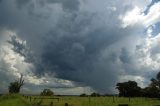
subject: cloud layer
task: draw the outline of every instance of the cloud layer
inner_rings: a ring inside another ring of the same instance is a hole
[[[159,48],[159,32],[155,29],[157,28],[160,16],[159,12],[160,2],[155,1],[149,2],[151,1],[142,0],[142,2],[138,0],[124,0],[123,4],[118,0],[109,1],[103,0],[99,1],[95,0],[68,0],[67,2],[64,0],[15,0],[11,1],[7,0],[2,0],[0,3],[0,34],[0,44],[2,49],[0,52],[0,64],[1,68],[0,71],[6,80],[2,83],[9,83],[13,79],[17,78],[22,72],[25,76],[26,82],[23,92],[35,92],[47,87],[55,89],[58,93],[62,92],[66,94],[72,94],[71,89],[76,94],[82,93],[86,89],[90,88],[98,92],[105,93],[110,92],[115,93],[115,86],[117,82],[128,80],[137,80],[142,87],[149,83],[150,78],[154,76],[159,69],[158,63],[159,61],[159,51],[156,49]],[[4,84],[0,91],[5,91],[6,84]],[[156,31],[156,34],[152,34]],[[4,53],[6,55],[5,59]]]

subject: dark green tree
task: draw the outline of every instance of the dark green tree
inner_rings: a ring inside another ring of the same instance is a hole
[[[156,96],[156,98],[159,97],[160,97],[160,72],[158,72],[156,78],[152,78],[151,81],[151,82],[148,87],[144,88],[143,90],[144,96],[149,97],[155,98]]]
[[[140,96],[142,95],[141,90],[141,89],[137,84],[137,82],[133,81],[129,81],[127,82],[117,83],[116,87],[119,91],[119,96],[129,97],[133,97]]]
[[[93,97],[97,97],[102,96],[98,93],[93,92],[91,95]]]
[[[43,96],[53,96],[54,94],[54,92],[49,89],[44,89],[41,93],[40,95]]]
[[[22,73],[20,79],[16,80],[15,82],[11,82],[8,88],[9,89],[9,93],[19,93],[21,88],[24,84],[24,81]]]
[[[87,97],[87,94],[83,93],[79,95],[81,96],[79,97]]]

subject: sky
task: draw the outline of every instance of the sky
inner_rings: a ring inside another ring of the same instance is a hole
[[[160,0],[0,0],[0,93],[7,93],[9,83],[19,78],[22,73],[25,80],[25,84],[21,90],[22,93],[33,94],[39,94],[44,88],[48,88],[52,90],[57,94],[72,95],[77,95],[83,93],[87,93],[98,92],[104,94],[117,93],[116,87],[116,83],[131,80],[133,80],[137,82],[139,86],[144,87],[150,83],[150,79],[156,76],[160,69],[160,21]]]

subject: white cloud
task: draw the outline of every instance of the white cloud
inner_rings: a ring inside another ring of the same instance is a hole
[[[123,22],[123,25],[122,25],[124,28],[130,25],[130,26],[134,25],[142,20],[143,14],[140,13],[142,12],[141,9],[136,6],[135,8],[134,6],[134,9],[126,13],[127,14],[123,17],[124,16],[120,16],[120,20],[121,18]]]
[[[144,87],[147,85],[144,85],[145,78],[142,77],[142,76],[128,75],[124,75],[126,76],[121,76],[120,79],[121,82],[128,81],[128,80],[135,81],[140,85],[138,86]]]
[[[158,2],[151,6],[147,14],[144,14],[143,11],[145,11],[137,6],[134,7],[131,11],[127,12],[124,16],[120,16],[120,20],[121,19],[123,23],[122,27],[124,27],[124,28],[128,26],[132,26],[136,24],[139,24],[145,26],[143,27],[147,27],[156,23],[160,21],[160,11],[159,13],[160,9],[160,2]]]
[[[147,29],[147,33],[148,37],[151,37],[152,35],[153,30],[153,26],[151,26]]]
[[[142,67],[147,67],[151,68],[151,69],[156,71],[160,69],[159,63],[160,61],[160,49],[159,51],[160,47],[160,34],[159,34],[155,36],[153,36],[151,35],[152,29],[149,28],[147,32],[148,36],[144,39],[143,40],[140,45],[142,46],[137,50],[137,54],[136,54],[138,57],[137,56],[139,64]]]
[[[143,16],[144,24],[145,25],[147,26],[152,25],[158,22],[160,22],[160,2],[159,2],[157,3],[156,3],[152,6],[151,7],[149,10],[148,14],[145,16]]]

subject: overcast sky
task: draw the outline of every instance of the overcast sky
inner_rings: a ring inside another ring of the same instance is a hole
[[[160,69],[160,10],[160,0],[0,0],[0,92],[4,93],[8,92],[8,84],[20,77],[20,74],[24,74],[25,84],[21,92],[26,93],[38,93],[45,88],[50,88],[57,94],[72,94],[89,93],[95,91],[101,93],[117,93],[115,86],[117,82],[121,82],[131,80],[137,81],[140,87],[144,87],[150,83],[150,79],[155,76]]]

